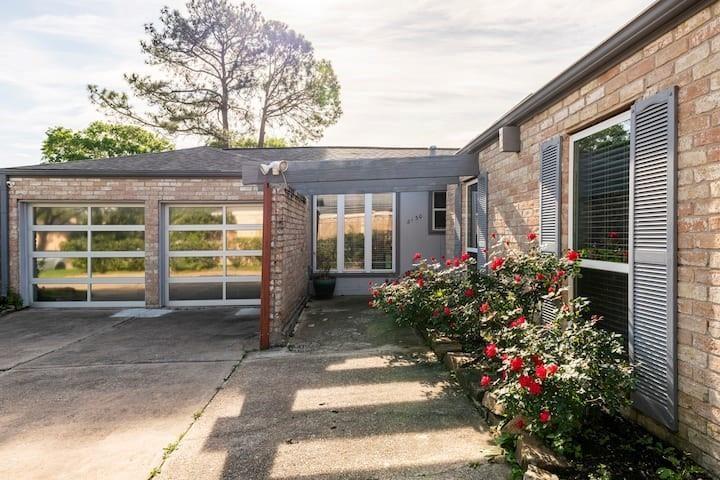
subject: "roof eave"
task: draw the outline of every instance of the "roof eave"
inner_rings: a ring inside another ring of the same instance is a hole
[[[241,178],[242,174],[240,171],[235,172],[221,171],[213,172],[201,171],[115,171],[104,169],[79,169],[75,170],[67,169],[34,169],[11,168],[7,169],[0,169],[0,175],[6,175],[9,177],[117,177],[130,178],[141,177],[164,178]]]
[[[678,24],[690,15],[710,4],[714,0],[659,0],[626,25],[533,94],[529,96],[470,142],[459,150],[458,153],[472,153],[497,140],[499,128],[508,125],[516,125],[542,109],[548,106],[566,93],[627,55],[629,50],[663,33],[672,26]]]

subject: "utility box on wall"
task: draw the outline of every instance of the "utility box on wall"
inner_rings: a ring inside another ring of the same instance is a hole
[[[499,129],[499,152],[520,152],[520,131],[518,126],[504,126]]]

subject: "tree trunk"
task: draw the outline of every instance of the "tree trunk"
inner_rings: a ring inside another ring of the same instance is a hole
[[[264,146],[265,138],[265,134],[266,118],[264,112],[261,117],[259,131],[257,146],[259,148],[263,148]]]

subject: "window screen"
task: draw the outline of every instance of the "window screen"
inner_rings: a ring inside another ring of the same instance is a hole
[[[389,193],[372,195],[372,270],[391,270],[393,250],[392,246],[393,240],[393,194]]]
[[[590,313],[604,317],[598,325],[606,329],[622,335],[625,339],[625,344],[627,348],[628,324],[628,274],[587,268],[581,268],[581,276],[576,280],[577,296],[586,297],[591,300]]]
[[[586,259],[627,263],[629,202],[630,121],[625,121],[574,142],[577,175],[576,196],[576,238],[575,247],[580,250]]]

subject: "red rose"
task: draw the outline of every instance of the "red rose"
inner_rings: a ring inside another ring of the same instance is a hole
[[[522,358],[518,357],[513,357],[510,362],[510,367],[512,371],[516,372],[522,369],[524,364]]]
[[[433,317],[438,317],[440,312],[438,311],[440,310],[435,309],[432,314]]]
[[[614,231],[610,231],[608,234],[609,238],[613,239],[617,239],[619,236],[618,232]]]
[[[580,257],[580,253],[572,249],[567,252],[566,257],[568,261],[573,262],[577,261]]]
[[[519,429],[524,429],[525,425],[525,424],[524,420],[520,418],[515,423],[515,427]]]
[[[548,375],[552,376],[553,375],[558,371],[558,366],[555,364],[551,364],[547,366],[547,369]]]
[[[414,262],[415,261],[419,261],[418,260],[422,259],[422,254],[420,252],[416,252],[413,257]]]
[[[522,279],[521,275],[517,274],[515,274],[514,277],[514,283],[517,284],[521,283]]]
[[[535,375],[540,379],[544,380],[547,376],[547,372],[546,368],[542,365],[538,365],[535,370]]]
[[[537,234],[533,233],[535,232],[531,232],[527,234],[528,241],[529,240],[531,242],[537,239]]]
[[[422,277],[421,277],[417,279],[417,283],[418,287],[423,288],[424,284],[424,281]]]
[[[484,247],[484,248],[481,249],[481,252],[485,254],[489,253],[488,252],[488,249]]]
[[[531,360],[535,366],[542,365],[543,363],[542,359],[538,356],[538,355],[534,354],[530,356]]]
[[[491,344],[486,345],[485,350],[484,349],[485,354],[488,358],[492,358],[496,356],[497,354],[497,348],[495,344],[491,343]]]
[[[488,313],[490,311],[490,307],[489,303],[485,302],[480,307],[480,312],[484,314]]]
[[[372,292],[372,296],[374,297],[378,297],[380,293],[377,289],[374,289]]]
[[[521,316],[516,319],[510,322],[509,325],[510,328],[513,328],[523,324],[526,320],[525,316]]]
[[[566,273],[564,270],[560,269],[559,269],[556,274],[557,277],[560,278],[564,277]]]
[[[497,237],[497,235],[494,231],[492,234],[491,232],[491,237],[492,239],[496,239]]]
[[[392,283],[392,285],[396,285],[395,286],[399,284],[398,280],[394,280]]]
[[[492,380],[490,376],[486,375],[485,375],[481,378],[480,383],[480,385],[484,387],[486,387],[490,384]]]
[[[545,278],[545,276],[541,273],[537,273],[535,277],[537,281],[543,281]]]
[[[431,262],[435,262],[436,261],[436,257],[432,256],[431,257]]]
[[[389,304],[393,304],[393,300],[391,298],[387,300],[388,305]]]
[[[450,316],[452,314],[452,310],[447,306],[445,306],[443,310],[443,311],[446,316]]]
[[[446,260],[445,264],[447,265],[445,266],[449,266],[448,267],[452,265],[453,261],[452,263],[452,260]]]
[[[460,265],[461,264],[459,259],[457,258],[455,258],[453,262],[453,263],[455,267],[459,267]]]
[[[464,262],[468,261],[471,257],[471,256],[469,253],[465,252],[461,255],[461,261]]]
[[[555,288],[554,286],[550,286],[549,288],[548,286],[548,291],[549,295],[550,293],[554,293],[555,292]]]
[[[501,356],[502,362],[507,361],[508,357],[507,353],[503,353]]]
[[[368,302],[368,306],[371,308],[374,308],[375,306],[375,304],[373,300],[371,300]]]
[[[539,413],[539,419],[541,423],[546,423],[550,421],[551,417],[551,414],[547,409],[543,410]]]
[[[503,266],[504,262],[505,261],[503,257],[496,257],[491,261],[490,266],[491,270],[495,271]]]
[[[527,375],[521,375],[519,378],[519,384],[524,388],[529,388],[529,387],[533,382],[531,377]]]
[[[531,395],[536,396],[540,395],[542,391],[542,387],[541,384],[536,381],[534,381],[529,385],[528,389]]]
[[[464,293],[465,297],[472,298],[470,297],[474,297],[475,293],[473,289],[471,288],[467,288]]]

